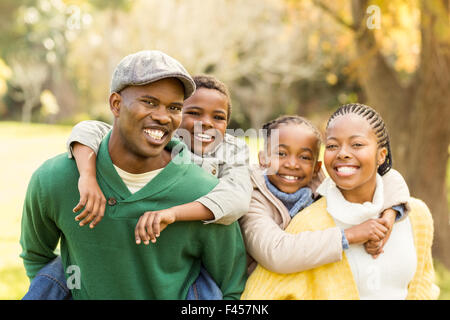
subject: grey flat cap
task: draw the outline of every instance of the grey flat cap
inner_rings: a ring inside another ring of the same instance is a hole
[[[119,92],[127,86],[135,86],[144,85],[166,78],[176,78],[180,80],[184,87],[185,99],[189,98],[194,92],[196,88],[193,79],[181,64],[175,59],[160,51],[154,50],[144,50],[127,56],[122,59],[114,70],[111,83],[110,92]]]

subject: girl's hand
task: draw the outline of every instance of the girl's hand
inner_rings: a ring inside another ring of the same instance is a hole
[[[369,241],[365,243],[364,242],[364,247],[367,253],[371,255],[375,259],[382,253],[383,253],[384,240],[380,240],[382,241]]]
[[[386,221],[379,219],[371,219],[358,225],[349,228],[344,230],[346,238],[350,244],[362,244],[368,241],[380,241],[384,239],[388,230],[386,225]]]
[[[78,184],[78,188],[80,193],[80,200],[76,207],[72,210],[75,213],[79,212],[84,206],[84,209],[82,213],[75,217],[75,221],[81,221],[79,225],[83,226],[90,223],[90,228],[94,228],[102,219],[105,211],[106,199],[103,194],[98,184],[95,176],[80,176]]]
[[[397,216],[397,212],[390,208],[385,210],[382,214],[380,219],[384,225],[388,228],[386,235],[383,240],[377,241],[373,241],[371,240],[365,243],[364,246],[367,253],[372,255],[375,260],[380,254],[384,252],[383,250],[384,246],[388,240],[392,231],[392,228],[395,222]]]
[[[149,244],[149,240],[153,243],[155,243],[157,237],[159,237],[161,231],[162,231],[170,224],[176,221],[177,216],[175,208],[168,208],[168,209],[157,211],[150,211],[146,212],[140,217],[135,229],[135,234],[136,244],[140,244],[142,240],[147,246]]]

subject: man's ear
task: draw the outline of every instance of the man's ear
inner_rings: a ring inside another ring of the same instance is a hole
[[[268,168],[270,166],[270,162],[267,156],[265,151],[259,151],[258,156],[259,163],[261,167]]]
[[[110,108],[114,116],[115,117],[119,117],[122,99],[121,95],[115,92],[114,92],[110,94],[109,100]]]

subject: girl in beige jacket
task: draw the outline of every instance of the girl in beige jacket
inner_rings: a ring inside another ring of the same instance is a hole
[[[258,263],[268,270],[278,273],[290,273],[303,271],[341,260],[343,250],[347,249],[349,244],[364,243],[367,252],[375,258],[380,254],[395,221],[405,216],[408,209],[409,190],[401,175],[395,169],[383,176],[385,202],[379,218],[369,220],[359,225],[343,230],[337,227],[318,231],[289,234],[284,231],[294,215],[318,199],[313,193],[324,178],[318,158],[321,144],[321,136],[318,130],[306,119],[296,116],[282,116],[262,126],[267,131],[264,151],[259,153],[260,167],[251,170],[253,189],[249,212],[239,219],[248,255],[248,274],[252,272]]]

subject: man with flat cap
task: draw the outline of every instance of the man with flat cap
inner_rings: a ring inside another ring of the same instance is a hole
[[[159,210],[194,201],[213,189],[219,181],[191,162],[189,152],[178,139],[172,139],[173,134],[180,124],[183,101],[195,91],[195,85],[191,77],[178,61],[159,51],[142,51],[126,57],[118,64],[112,78],[109,104],[114,117],[113,129],[102,141],[97,157],[97,180],[107,200],[106,210],[102,222],[94,229],[80,228],[74,217],[72,210],[79,200],[78,184],[79,174],[75,162],[62,154],[48,160],[35,171],[29,184],[23,209],[21,243],[23,249],[22,254],[27,275],[31,280],[56,257],[54,252],[60,240],[61,258],[72,297],[76,299],[185,299],[189,289],[199,275],[201,264],[205,267],[222,291],[224,299],[239,299],[246,280],[246,256],[239,225],[204,224],[200,221],[188,221],[176,222],[168,226],[152,246],[139,246],[135,244],[134,229],[142,212]],[[124,180],[127,173],[144,175],[146,183],[137,192],[131,193]]]

